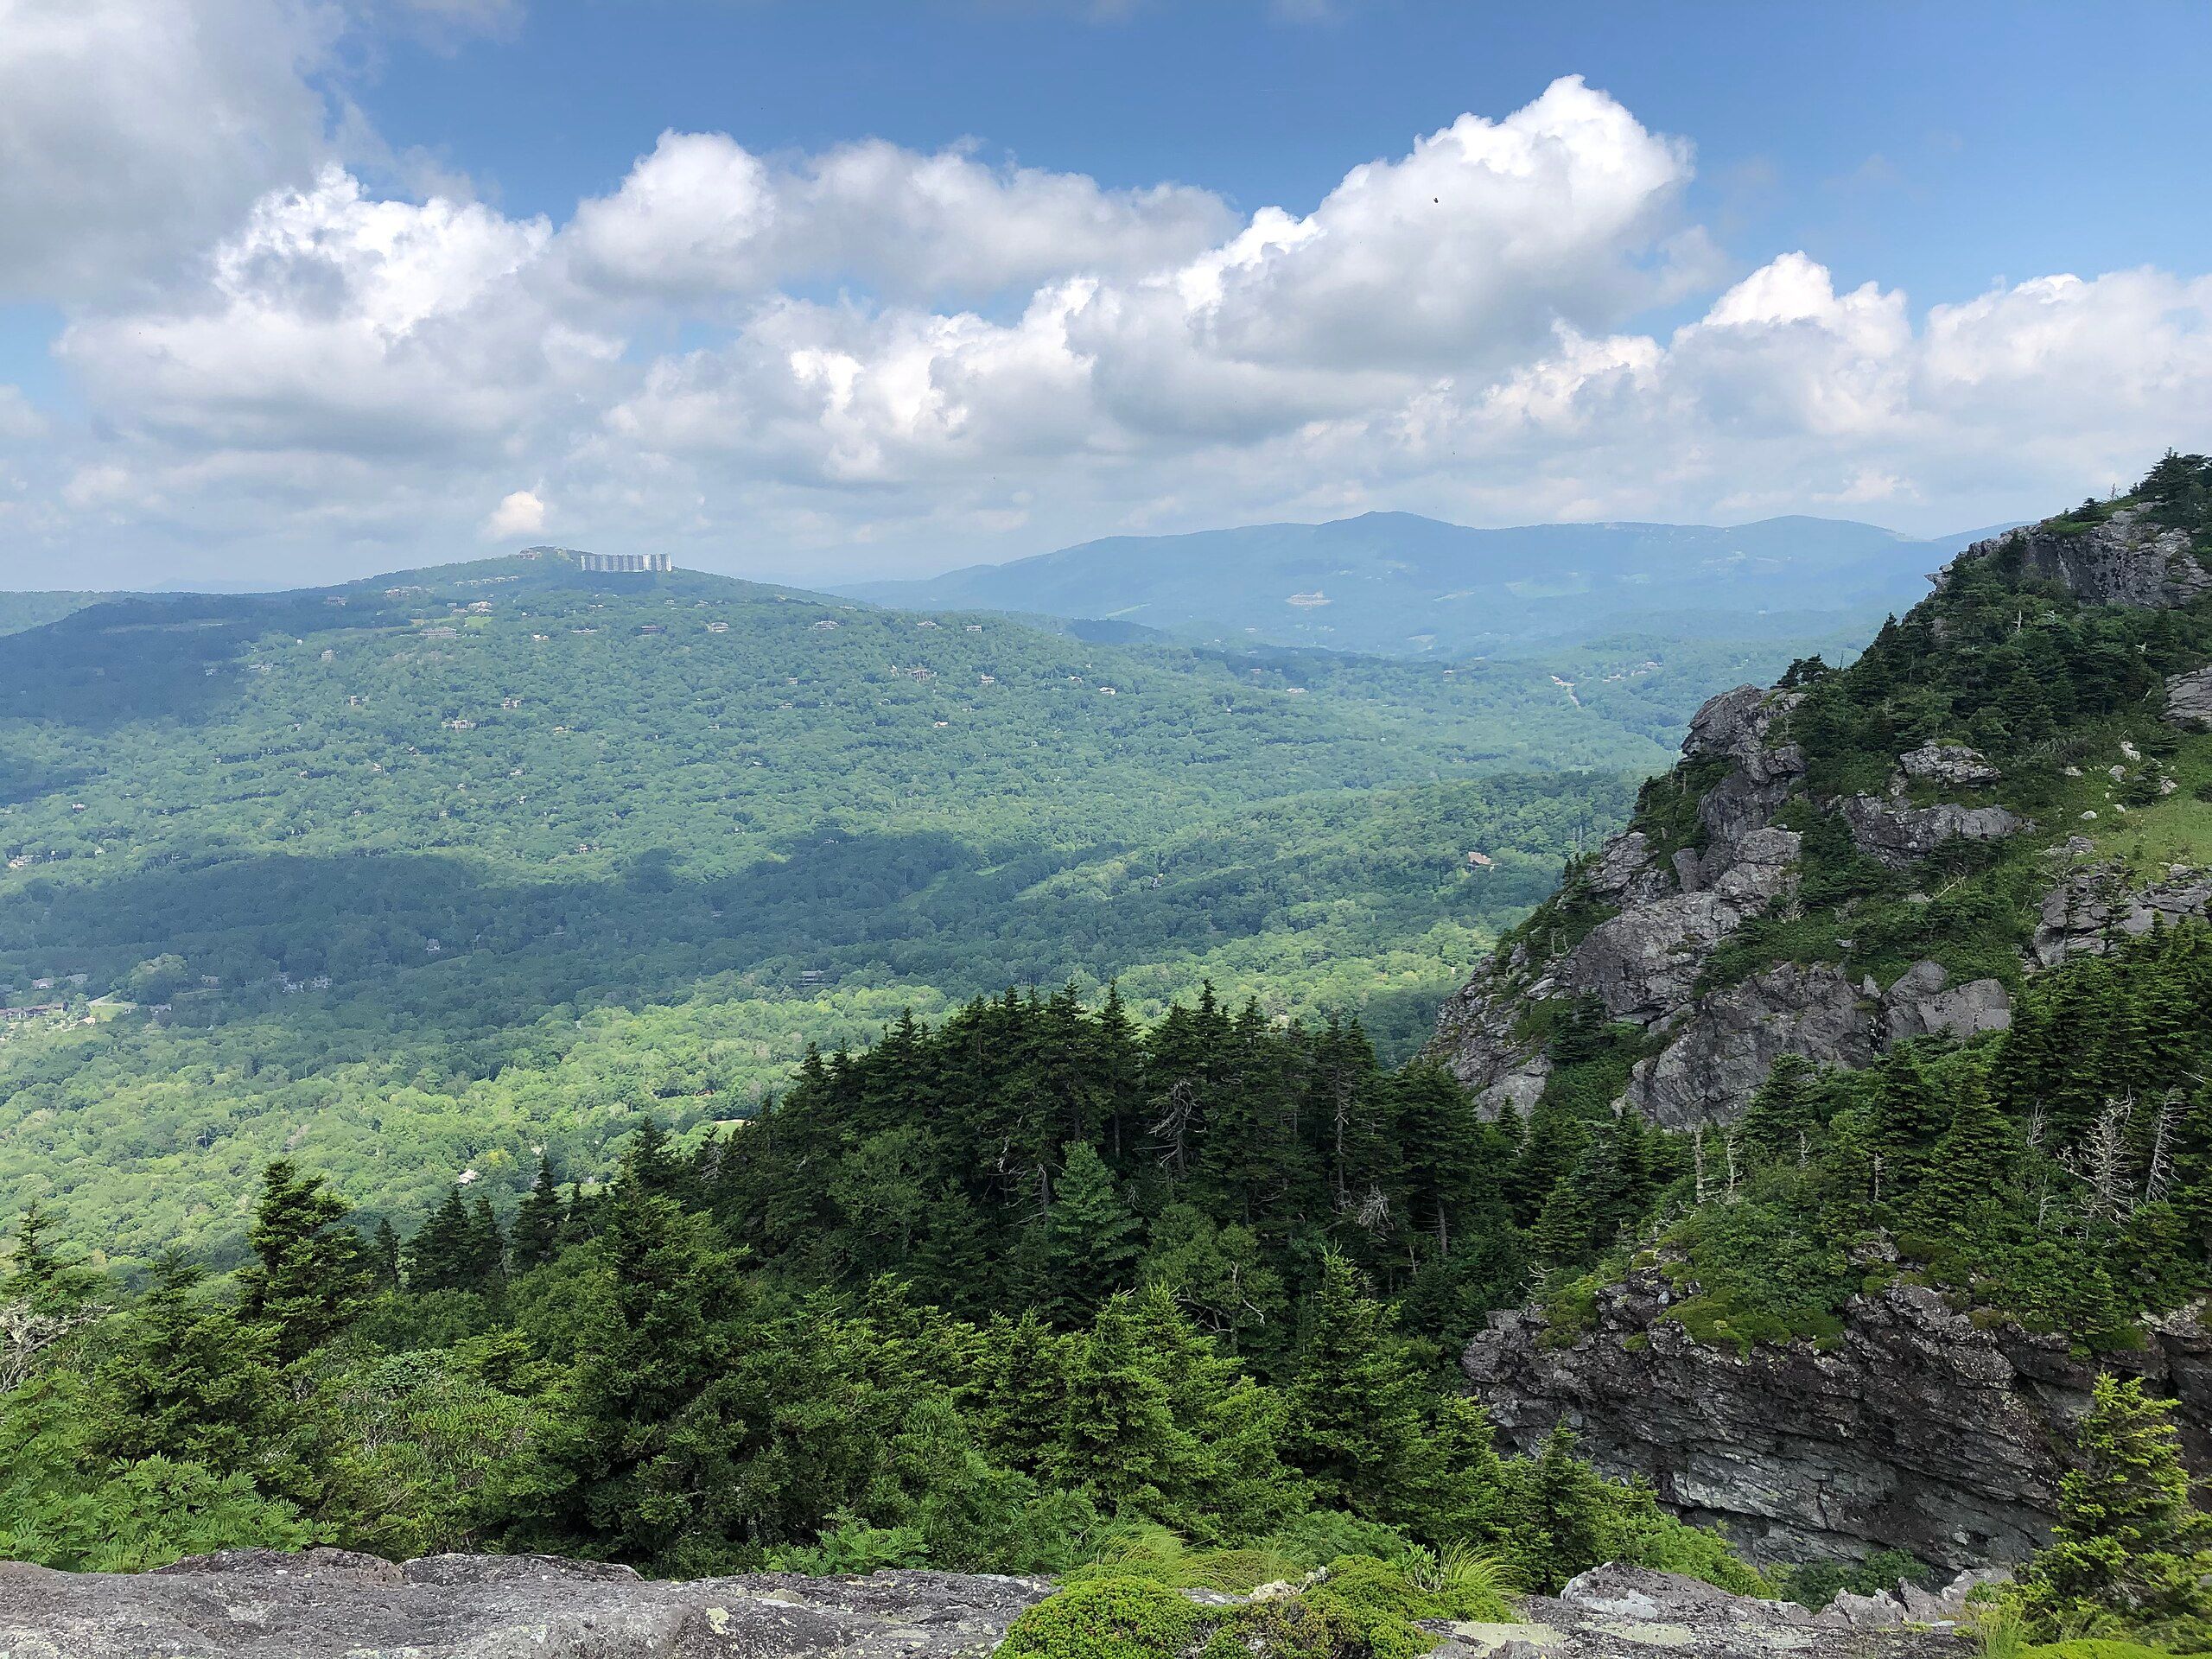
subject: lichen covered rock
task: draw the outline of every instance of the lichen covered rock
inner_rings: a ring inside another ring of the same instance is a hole
[[[188,1560],[149,1574],[74,1574],[0,1563],[0,1654],[13,1659],[790,1659],[818,1655],[849,1659],[982,1659],[995,1649],[1016,1616],[1052,1589],[1044,1580],[912,1571],[880,1572],[864,1578],[819,1579],[774,1573],[673,1583],[646,1581],[625,1567],[537,1556],[442,1556],[397,1565],[342,1551],[244,1551]]]

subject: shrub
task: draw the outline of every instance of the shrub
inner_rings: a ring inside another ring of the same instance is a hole
[[[1026,1611],[1014,1622],[997,1652],[997,1659],[1173,1659],[1190,1643],[1201,1621],[1201,1610],[1174,1590],[1142,1578],[1110,1578],[1075,1585]]]

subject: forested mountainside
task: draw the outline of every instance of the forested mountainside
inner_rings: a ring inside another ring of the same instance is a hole
[[[14,633],[49,623],[99,601],[103,595],[87,593],[56,592],[0,592],[0,635]]]
[[[1325,524],[1256,525],[1176,536],[1114,537],[1001,565],[974,567],[923,580],[861,584],[848,591],[882,603],[923,608],[990,609],[1114,620],[1198,639],[1268,641],[1414,656],[1475,652],[1524,658],[1629,632],[1682,645],[1748,639],[1806,641],[1800,650],[1861,641],[1886,612],[1904,608],[1924,593],[1923,577],[1984,532],[1916,542],[1872,525],[1805,518],[1780,518],[1732,527],[1644,524],[1569,524],[1478,531],[1404,513],[1378,512]]]
[[[905,1007],[933,1015],[1008,983],[1120,982],[1131,1008],[1151,1016],[1210,977],[1225,1000],[1257,995],[1269,1017],[1357,1015],[1388,1056],[1419,1046],[1436,1002],[1549,887],[1562,855],[1611,830],[1704,695],[1781,661],[1769,651],[1571,652],[1540,664],[1393,663],[1325,653],[1101,643],[974,616],[918,617],[705,575],[591,576],[551,550],[289,595],[138,597],[96,605],[0,643],[0,978],[12,1007],[59,1011],[0,1024],[0,1198],[43,1198],[67,1231],[144,1262],[170,1243],[235,1253],[243,1242],[238,1193],[264,1160],[289,1147],[334,1173],[358,1203],[411,1227],[464,1168],[512,1200],[544,1145],[579,1173],[610,1169],[638,1109],[649,1104],[679,1130],[746,1115],[807,1051],[868,1041]]]

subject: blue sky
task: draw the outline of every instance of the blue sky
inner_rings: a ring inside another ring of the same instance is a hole
[[[2212,6],[1451,5],[1345,0],[855,4],[747,0],[11,0],[0,36],[0,586],[316,578],[472,556],[528,539],[672,550],[685,563],[804,582],[1012,557],[1102,534],[1400,507],[1476,524],[1626,517],[1726,522],[1805,511],[1932,533],[2043,512],[2137,472],[2167,443],[2212,448],[2212,219],[2201,162],[2212,150]]]
[[[1312,206],[1358,160],[1390,156],[1464,110],[1497,114],[1527,103],[1558,76],[1581,73],[1656,127],[1696,142],[1700,210],[1748,245],[1803,247],[1850,287],[1871,277],[1934,294],[1963,294],[2008,276],[2146,264],[2212,268],[2212,6],[1993,3],[1508,5],[1381,1],[1306,11],[1249,0],[1096,8],[1048,4],[783,4],[764,0],[569,0],[520,13],[512,28],[461,47],[398,41],[361,99],[386,137],[474,174],[512,211],[563,214],[580,193],[618,175],[666,128],[726,131],[751,149],[818,149],[866,134],[927,149],[969,138],[1026,162],[1135,187],[1170,178],[1205,185],[1245,206]]]

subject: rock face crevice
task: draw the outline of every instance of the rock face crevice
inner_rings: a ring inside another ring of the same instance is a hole
[[[2069,1352],[2064,1342],[2008,1328],[1982,1329],[1928,1287],[1897,1284],[1848,1303],[1840,1338],[1738,1351],[1700,1343],[1665,1313],[1678,1294],[1657,1270],[1642,1270],[1599,1292],[1593,1327],[1561,1344],[1533,1313],[1499,1313],[1465,1351],[1462,1366],[1505,1443],[1527,1450],[1563,1421],[1581,1436],[1582,1449],[1609,1471],[1649,1478],[1663,1501],[1689,1519],[1723,1527],[1753,1558],[1771,1562],[1854,1558],[1892,1546],[1950,1569],[2022,1560],[2049,1535],[2063,1452],[2101,1369],[2141,1374],[2177,1401],[2185,1452],[2196,1467],[2212,1459],[2212,1336],[2193,1313],[2154,1324],[2145,1350],[2090,1359]]]

